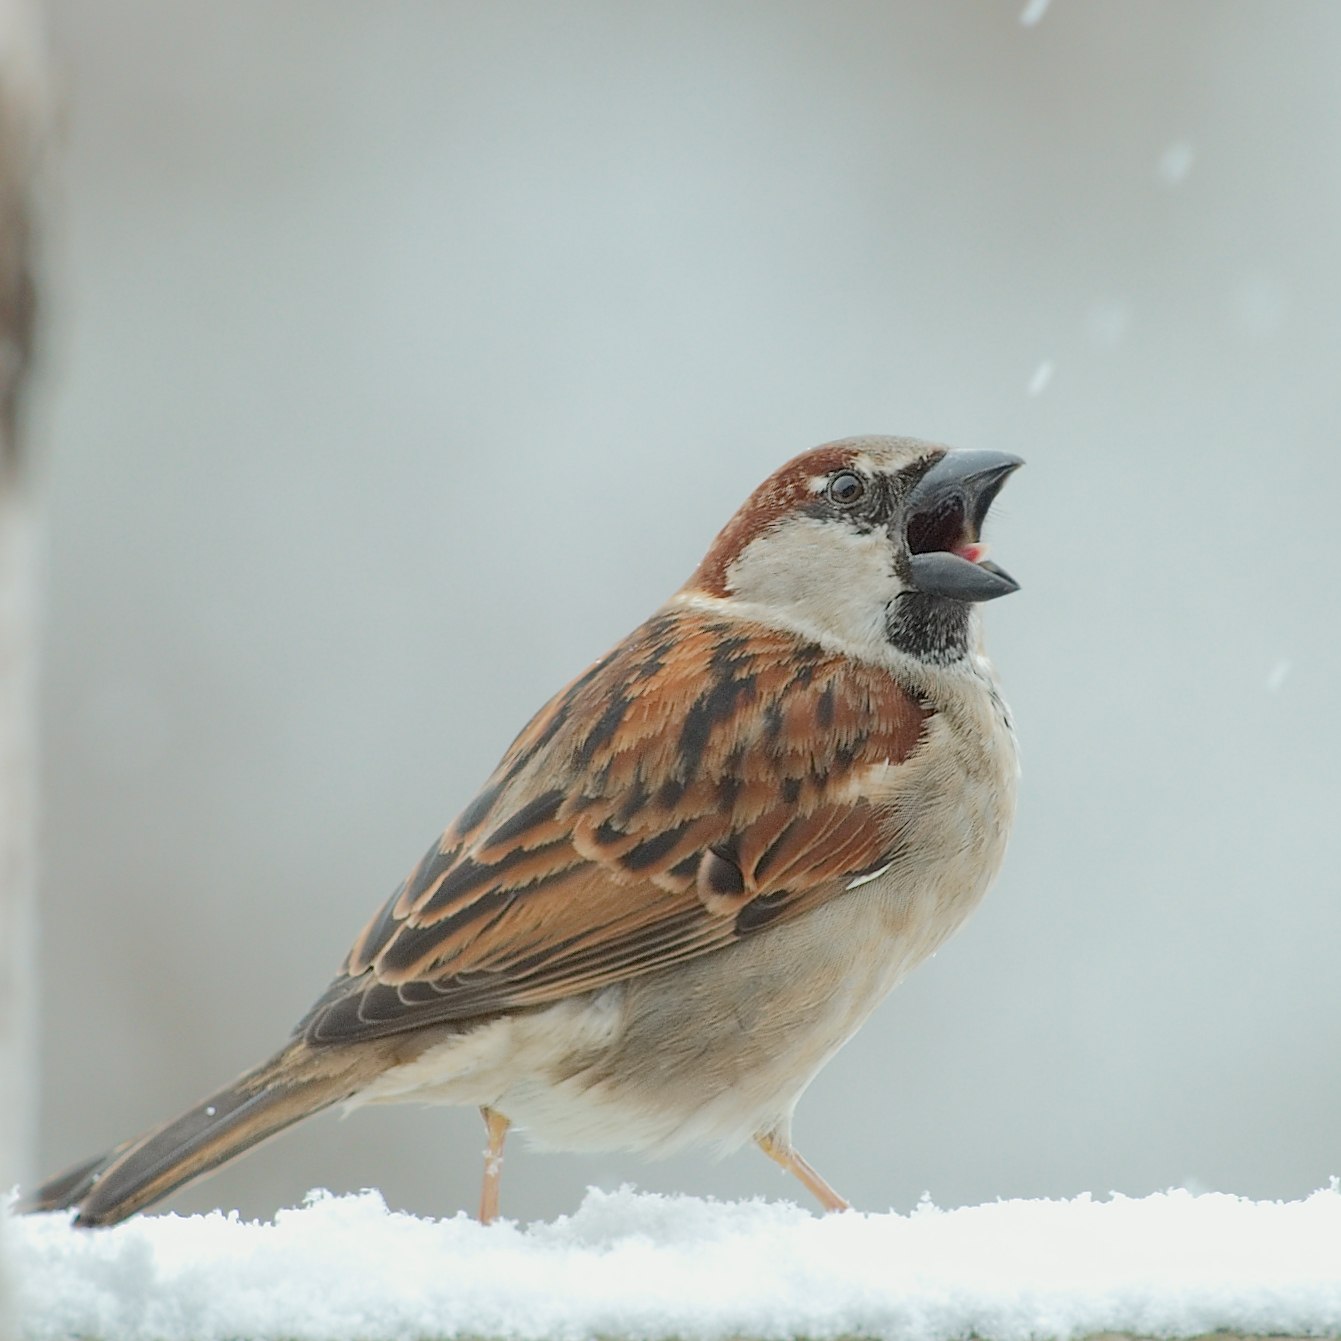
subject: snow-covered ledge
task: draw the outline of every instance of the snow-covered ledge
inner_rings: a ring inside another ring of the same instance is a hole
[[[378,1195],[321,1196],[264,1224],[220,1215],[139,1217],[109,1231],[75,1231],[61,1214],[11,1220],[24,1337],[34,1341],[348,1341],[387,1338],[516,1338],[521,1341],[576,1341],[587,1338],[887,1338],[891,1341],[1029,1341],[1114,1334],[1187,1338],[1207,1334],[1341,1336],[1341,1194],[1334,1185],[1300,1202],[1272,1203],[1176,1191],[1150,1197],[1005,1202],[945,1212],[924,1204],[908,1215],[851,1213],[826,1217],[780,1203],[726,1204],[621,1191],[589,1193],[577,1213],[549,1224],[480,1226],[463,1215],[437,1222],[388,1211]]]

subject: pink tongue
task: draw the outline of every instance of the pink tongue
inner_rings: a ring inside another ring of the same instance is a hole
[[[969,542],[956,547],[953,552],[972,563],[978,563],[987,555],[988,547],[980,542]]]

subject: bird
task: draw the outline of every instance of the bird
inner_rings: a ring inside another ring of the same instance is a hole
[[[732,1150],[752,1141],[833,1212],[850,1205],[792,1145],[792,1114],[804,1089],[888,992],[963,923],[996,877],[1007,846],[1019,773],[1012,720],[983,645],[981,604],[1019,589],[980,538],[990,506],[1021,458],[991,449],[956,450],[907,437],[843,438],[797,455],[764,480],[728,522],[686,583],[644,623],[559,692],[521,730],[490,777],[360,933],[337,975],[274,1055],[170,1122],[48,1181],[20,1203],[22,1211],[71,1210],[79,1227],[114,1225],[327,1106],[412,1101],[477,1106],[488,1137],[478,1219],[498,1218],[504,1141],[514,1125],[541,1149],[662,1153],[696,1145]]]

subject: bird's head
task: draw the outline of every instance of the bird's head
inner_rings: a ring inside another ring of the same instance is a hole
[[[990,450],[957,451],[908,438],[870,436],[837,441],[796,456],[761,484],[724,528],[683,590],[734,603],[756,614],[871,657],[891,647],[924,661],[943,663],[963,657],[971,644],[974,606],[1017,589],[1016,581],[987,558],[981,532],[990,506],[1009,474],[1023,463],[1018,457]]]

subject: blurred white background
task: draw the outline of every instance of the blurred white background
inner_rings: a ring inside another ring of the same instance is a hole
[[[358,3],[346,0],[52,0],[55,49],[69,93],[41,435],[48,449],[50,610],[44,675],[43,1173],[157,1123],[273,1049],[334,972],[355,932],[474,789],[531,710],[673,591],[749,488],[794,451],[855,431],[903,432],[1027,457],[993,516],[994,553],[1024,588],[988,610],[991,643],[1019,721],[1025,764],[1020,818],[1003,879],[967,929],[893,997],[802,1100],[797,1144],[865,1209],[1027,1196],[1205,1186],[1269,1198],[1305,1194],[1341,1168],[1338,584],[1327,538],[1341,486],[1341,9],[1331,4],[1058,0],[1031,26],[1011,3]],[[475,1204],[483,1130],[473,1111],[392,1109],[314,1120],[170,1204],[268,1213],[314,1187],[381,1186],[392,1205],[441,1214]],[[799,1194],[758,1152],[667,1161],[532,1155],[513,1143],[504,1211],[526,1219],[574,1208],[588,1182],[738,1196]]]

